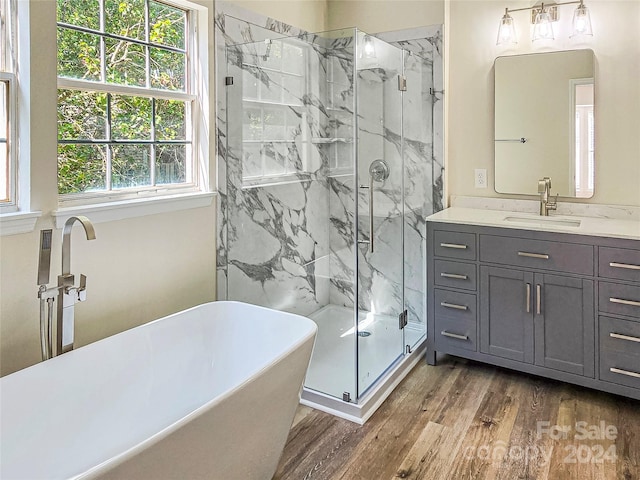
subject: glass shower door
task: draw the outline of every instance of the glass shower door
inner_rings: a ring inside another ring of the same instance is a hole
[[[403,219],[404,207],[403,192],[402,123],[403,107],[401,85],[403,70],[403,51],[374,37],[357,32],[356,92],[357,104],[357,153],[356,168],[358,190],[357,213],[357,324],[358,395],[362,396],[404,352],[404,338],[399,319],[404,311],[403,242]]]

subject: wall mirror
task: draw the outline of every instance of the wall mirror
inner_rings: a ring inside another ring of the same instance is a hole
[[[595,147],[594,130],[594,52],[586,50],[577,50],[498,57],[495,61],[495,188],[497,193],[537,195],[538,180],[550,176],[552,183],[552,191],[563,197],[589,198],[593,196],[594,178],[594,151]]]

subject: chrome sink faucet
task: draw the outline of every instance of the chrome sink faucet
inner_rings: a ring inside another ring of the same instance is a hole
[[[540,216],[549,216],[549,210],[557,210],[557,205],[558,193],[555,197],[555,201],[550,199],[551,184],[551,180],[548,176],[538,181],[538,193],[540,193]]]
[[[57,354],[65,353],[73,349],[74,337],[74,303],[86,300],[86,275],[80,274],[80,281],[78,286],[74,285],[75,279],[74,275],[70,273],[71,253],[71,233],[73,225],[77,220],[84,228],[87,240],[93,240],[96,238],[94,226],[90,220],[84,216],[78,216],[76,217],[70,217],[65,223],[63,230],[62,257],[62,272],[58,279],[58,298],[56,344]]]

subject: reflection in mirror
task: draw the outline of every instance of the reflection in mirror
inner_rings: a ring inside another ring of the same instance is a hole
[[[538,178],[548,177],[552,179],[555,192],[564,197],[588,198],[593,196],[594,182],[594,57],[592,49],[500,57],[495,60],[495,189],[499,193],[536,195]]]

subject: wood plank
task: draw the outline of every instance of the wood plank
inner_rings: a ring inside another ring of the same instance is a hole
[[[420,431],[428,421],[430,411],[427,405],[436,405],[445,399],[463,370],[453,365],[440,369],[422,364],[417,367],[423,372],[425,383],[421,382],[413,388],[406,390],[406,394],[390,397],[387,408],[379,410],[371,420],[371,431],[335,477],[346,480],[371,479],[372,475],[384,478],[395,471],[394,467],[402,456],[411,448],[416,435],[413,431]],[[386,454],[380,456],[381,445]]]
[[[419,363],[366,424],[361,426],[303,406],[298,412],[274,480],[378,480],[382,479],[461,480],[501,479],[515,480],[640,480],[640,402],[554,381],[445,356],[436,368]],[[579,421],[596,426],[602,421],[617,428],[616,438],[608,441],[575,439],[576,425]],[[584,459],[587,447],[593,453],[599,443],[604,447],[614,445],[617,457],[614,462],[567,462],[567,456],[580,447]],[[568,428],[567,438],[561,438],[539,430],[539,426]]]
[[[490,386],[474,419],[466,433],[458,456],[452,466],[452,478],[496,478],[499,470],[519,408],[519,398],[523,390],[517,385],[512,384],[507,376],[502,375],[495,378]]]
[[[483,399],[494,374],[492,370],[479,365],[475,364],[468,367],[460,374],[449,395],[444,399],[431,417],[431,421],[444,427],[439,436],[429,441],[430,448],[420,456],[416,450],[416,444],[397,469],[395,476],[400,478],[415,479],[430,478],[428,479],[447,478],[453,462],[460,453],[460,448],[464,439],[463,432],[467,431]],[[390,478],[385,475],[380,478]],[[419,462],[414,461],[419,458]]]

